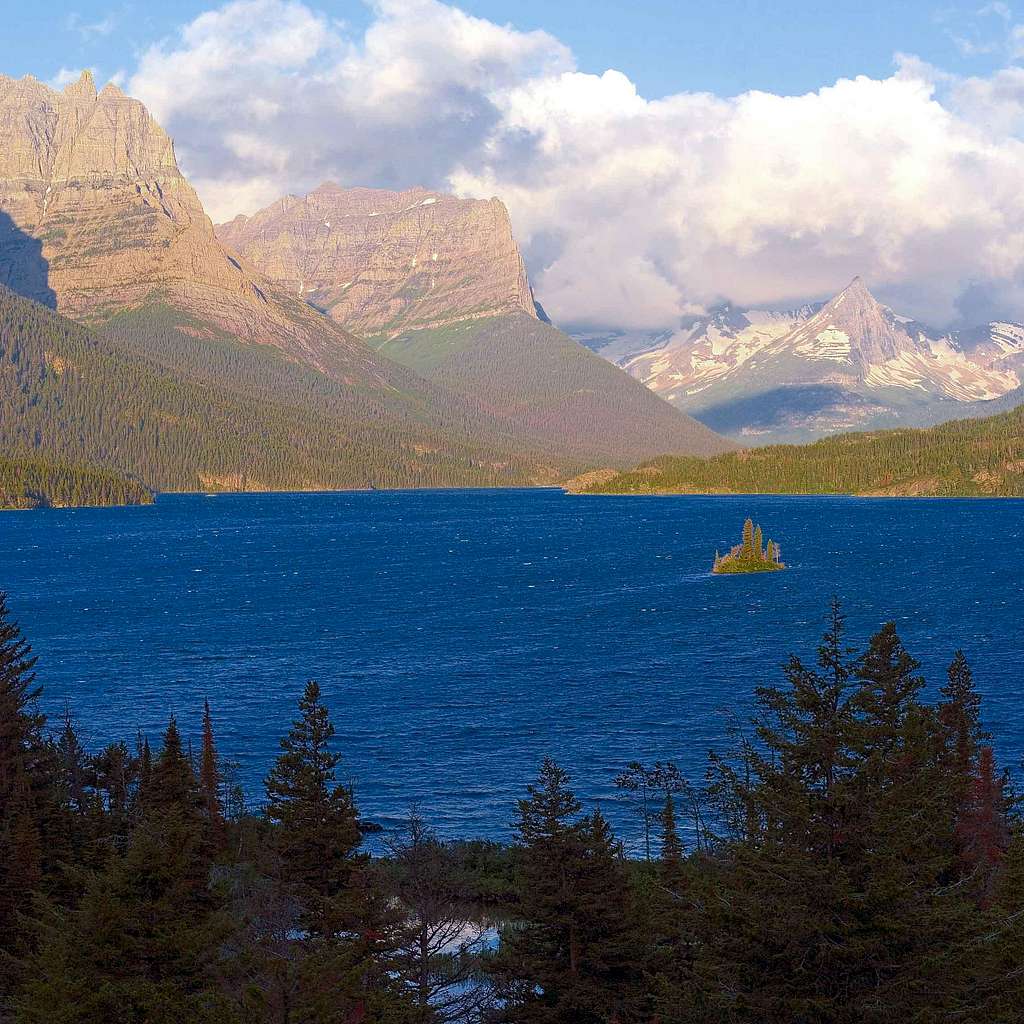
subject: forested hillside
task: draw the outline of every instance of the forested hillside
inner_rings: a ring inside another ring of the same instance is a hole
[[[108,334],[90,330],[0,287],[0,443],[6,450],[35,451],[72,462],[102,465],[129,473],[157,490],[242,489],[318,489],[405,486],[495,486],[555,481],[580,463],[554,453],[524,450],[461,400],[427,395],[385,397],[345,385],[287,359],[277,349],[242,345],[226,338],[197,337],[159,316],[130,315],[115,322]]]
[[[968,496],[1024,496],[1024,405],[1010,412],[988,418],[956,421],[925,429],[909,429],[838,435],[804,446],[773,446],[725,454],[706,460],[682,457],[660,457],[625,473],[609,473],[596,480],[583,481],[581,489],[587,493],[621,494],[694,493],[743,493]]]
[[[964,655],[954,652],[935,703],[891,622],[858,653],[851,650],[836,606],[815,658],[791,657],[780,677],[756,689],[757,716],[730,747],[710,755],[706,778],[686,779],[671,761],[643,764],[620,743],[617,788],[637,808],[630,844],[644,853],[630,860],[599,809],[582,806],[565,771],[548,758],[514,807],[512,844],[440,840],[416,811],[368,854],[358,781],[352,786],[320,687],[308,682],[261,793],[245,794],[229,782],[231,752],[217,749],[218,707],[169,720],[163,736],[80,737],[70,716],[48,726],[39,710],[34,658],[0,596],[0,1018],[13,1024],[172,1024],[771,1024],[1019,1021],[1024,998],[1024,834],[1017,800],[983,729],[981,698]]]
[[[115,472],[90,466],[77,465],[31,456],[0,456],[0,509],[24,509],[46,507],[103,506],[151,503],[152,493],[136,481]]]
[[[643,386],[548,323],[521,313],[468,322],[432,330],[419,330],[391,338],[370,338],[381,353],[455,392],[474,399],[499,420],[511,424],[528,437],[561,445],[568,452],[603,453],[605,460],[619,462],[631,452],[685,451],[700,456],[728,450],[734,445],[687,416],[683,416]]]

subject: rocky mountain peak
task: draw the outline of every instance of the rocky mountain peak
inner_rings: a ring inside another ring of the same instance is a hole
[[[538,317],[521,255],[513,236],[507,211],[501,201],[462,199],[420,187],[399,191],[365,188],[344,188],[327,181],[305,197],[281,199],[248,218],[238,218],[217,228],[218,237],[287,291],[326,311],[337,322],[359,334],[396,336],[407,331],[438,327],[512,313]]]
[[[896,318],[890,309],[876,300],[858,275],[846,287],[788,336],[780,341],[780,347],[789,347],[803,357],[847,364],[857,373],[864,374],[871,366],[899,357],[901,353],[918,350],[921,346]]]
[[[64,96],[72,100],[80,100],[95,101],[97,97],[97,90],[91,70],[85,69],[77,80],[66,85],[63,90]]]

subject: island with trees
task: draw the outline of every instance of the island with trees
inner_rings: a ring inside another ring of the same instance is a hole
[[[762,529],[748,518],[744,522],[742,543],[733,547],[726,555],[716,553],[712,571],[715,574],[731,574],[779,571],[787,566],[781,561],[779,545],[771,539],[764,545]]]

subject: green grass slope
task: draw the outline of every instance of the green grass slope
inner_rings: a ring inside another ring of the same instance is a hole
[[[633,470],[584,482],[583,492],[610,494],[723,493],[840,494],[911,496],[1024,496],[1024,405],[1012,411],[988,418],[953,421],[925,429],[908,429],[838,435],[804,446],[774,446],[745,450],[707,459],[663,457],[644,463]]]
[[[662,400],[617,367],[605,361],[551,325],[521,314],[475,321],[435,330],[420,330],[389,339],[382,337],[369,340],[383,355],[476,402],[480,408],[530,442],[557,447],[590,461],[624,464],[665,451],[703,456],[732,449],[734,445]]]

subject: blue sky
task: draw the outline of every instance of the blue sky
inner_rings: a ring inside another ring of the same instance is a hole
[[[610,67],[625,72],[649,99],[687,90],[707,90],[726,96],[754,88],[786,94],[800,93],[858,73],[880,78],[890,73],[895,52],[909,52],[947,70],[963,74],[982,74],[1001,64],[1000,34],[1010,8],[977,0],[971,3],[887,2],[880,0],[825,3],[802,0],[735,0],[731,2],[687,3],[657,0],[626,3],[612,0],[467,0],[459,5],[468,12],[522,29],[544,28],[572,48],[582,70],[599,73]],[[105,75],[132,70],[141,52],[214,4],[209,0],[175,0],[171,3],[106,0],[77,0],[66,4],[2,0],[17,12],[6,18],[0,41],[0,71],[17,77],[27,73],[51,80],[61,68],[96,67]],[[363,3],[311,0],[310,5],[360,32],[371,18]]]

